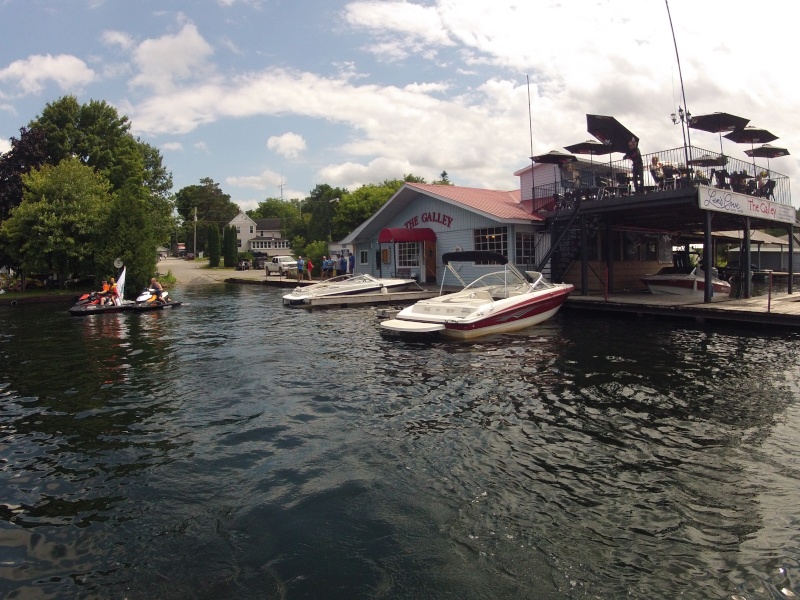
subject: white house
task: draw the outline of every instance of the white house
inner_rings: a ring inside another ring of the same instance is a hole
[[[289,240],[283,239],[281,233],[282,219],[277,218],[265,219],[253,219],[241,211],[228,225],[236,228],[237,238],[237,249],[241,252],[249,252],[255,255],[266,255],[270,256],[288,254],[291,248]]]

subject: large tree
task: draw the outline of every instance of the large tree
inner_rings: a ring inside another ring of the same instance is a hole
[[[187,186],[178,191],[175,197],[176,210],[184,220],[186,239],[193,242],[186,247],[192,247],[194,243],[195,226],[197,235],[197,248],[205,247],[207,236],[207,226],[211,223],[215,223],[221,228],[226,226],[239,212],[239,207],[231,201],[230,195],[224,193],[218,184],[210,178],[202,178],[199,185]]]
[[[47,153],[44,130],[38,129],[31,129],[24,127],[20,129],[20,138],[11,137],[11,150],[0,156],[0,221],[7,217],[11,210],[22,202],[23,196],[22,176],[28,173],[31,169],[40,167],[47,162]]]
[[[257,208],[246,212],[252,219],[260,219],[279,218],[288,221],[297,220],[300,216],[300,202],[296,200],[289,201],[285,201],[278,198],[267,198],[258,204]]]
[[[10,216],[0,225],[0,233],[5,251],[26,274],[46,273],[54,275],[56,279],[63,280],[75,273],[93,272],[97,253],[103,242],[103,228],[107,221],[111,202],[111,187],[105,178],[75,158],[68,158],[54,166],[46,165],[23,176],[24,192],[22,203],[13,209]]]

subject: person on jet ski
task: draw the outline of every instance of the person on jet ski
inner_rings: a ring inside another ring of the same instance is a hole
[[[101,289],[99,292],[96,292],[96,297],[97,295],[99,302],[97,302],[101,305],[106,304],[109,296],[110,288],[108,281],[104,279],[102,282]]]
[[[162,292],[163,294],[163,288],[159,282],[155,278],[151,278],[150,287],[152,291],[152,295],[147,301],[148,303],[156,301],[163,303]]]

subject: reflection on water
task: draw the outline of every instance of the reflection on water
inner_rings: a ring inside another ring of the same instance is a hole
[[[0,591],[6,597],[199,598],[506,598],[776,598],[799,592],[798,427],[797,335],[753,334],[741,328],[676,328],[674,323],[603,319],[568,312],[524,332],[469,342],[409,342],[381,336],[370,308],[307,311],[282,308],[279,293],[256,286],[209,286],[178,290],[185,306],[171,311],[76,318],[47,306],[0,313],[0,475],[4,492],[0,507]]]

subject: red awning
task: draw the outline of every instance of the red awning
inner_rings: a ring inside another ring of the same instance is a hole
[[[385,228],[380,231],[378,241],[379,243],[428,241],[432,242],[436,241],[436,234],[431,228]]]

